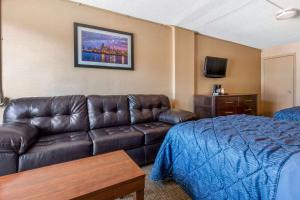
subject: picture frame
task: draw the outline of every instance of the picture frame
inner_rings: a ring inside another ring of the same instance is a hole
[[[74,59],[75,67],[95,68],[110,69],[134,70],[134,52],[133,33],[130,33],[116,30],[99,27],[78,23],[74,23]]]

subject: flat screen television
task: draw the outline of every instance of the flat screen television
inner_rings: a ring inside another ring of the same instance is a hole
[[[226,76],[227,60],[226,58],[220,58],[207,56],[205,59],[204,68],[204,73],[205,77],[214,78],[222,78]]]

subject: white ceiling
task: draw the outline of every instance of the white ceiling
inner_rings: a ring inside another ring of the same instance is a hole
[[[173,25],[195,31],[201,34],[207,35],[261,49],[283,44],[291,43],[300,41],[300,17],[291,20],[277,21],[275,18],[275,14],[279,9],[264,0],[70,0],[72,1],[96,7],[139,18],[168,25]],[[272,0],[276,3],[285,8],[295,8],[300,9],[300,0]]]

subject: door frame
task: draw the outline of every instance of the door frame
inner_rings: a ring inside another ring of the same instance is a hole
[[[261,62],[261,67],[262,65],[261,72],[261,93],[262,97],[261,106],[262,113],[264,113],[264,104],[265,94],[264,90],[265,83],[264,85],[265,65],[265,60],[277,58],[292,56],[293,58],[293,106],[295,106],[296,98],[296,53],[291,53],[287,54],[281,54],[273,56],[270,56],[262,57]]]

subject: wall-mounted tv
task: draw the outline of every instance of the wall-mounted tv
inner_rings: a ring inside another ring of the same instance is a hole
[[[222,78],[226,76],[227,60],[226,58],[220,58],[208,56],[205,58],[204,69],[204,73],[205,77],[214,78]]]

